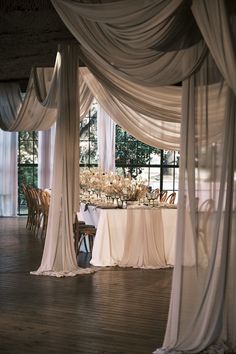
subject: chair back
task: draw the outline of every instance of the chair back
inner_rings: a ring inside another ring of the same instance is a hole
[[[176,194],[176,192],[171,193],[168,197],[167,196],[166,202],[170,204],[175,204]]]

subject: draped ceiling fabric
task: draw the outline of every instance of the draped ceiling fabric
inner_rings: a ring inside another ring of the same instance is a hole
[[[193,0],[192,2],[183,0],[154,0],[138,1],[134,0],[102,1],[97,2],[91,1],[51,0],[54,6],[64,22],[80,43],[80,56],[89,69],[104,89],[103,96],[109,92],[113,101],[117,100],[131,109],[152,118],[147,112],[151,104],[147,97],[148,105],[135,105],[133,85],[143,86],[143,91],[160,86],[182,83],[182,97],[180,183],[176,251],[176,263],[174,268],[172,290],[168,321],[163,348],[157,349],[154,353],[198,353],[204,350],[211,353],[236,352],[236,315],[235,304],[236,292],[235,265],[236,253],[235,232],[236,180],[235,176],[236,164],[235,83],[236,65],[233,38],[235,31],[232,25],[235,21],[229,15],[227,6],[231,3],[223,0]],[[191,266],[186,262],[187,244],[190,239],[195,246],[195,257]],[[212,93],[219,101],[213,107]],[[214,112],[218,110],[214,121]]]
[[[131,134],[137,139],[149,145],[160,148],[172,150],[179,150],[180,146],[180,131],[181,109],[181,95],[182,89],[179,87],[167,87],[151,89],[146,89],[134,84],[129,91],[138,105],[144,106],[146,101],[146,106],[148,106],[146,115],[138,112],[112,95],[108,89],[106,89],[86,67],[81,67],[80,70],[82,77],[98,102],[111,118],[115,122],[125,130]],[[127,82],[126,90],[128,91],[129,85]]]

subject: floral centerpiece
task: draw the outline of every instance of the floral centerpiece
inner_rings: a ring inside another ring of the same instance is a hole
[[[147,189],[147,185],[140,178],[136,180],[131,178],[117,175],[112,172],[106,173],[101,170],[97,168],[95,169],[87,169],[83,170],[80,176],[80,185],[82,192],[89,192],[96,193],[98,197],[104,194],[108,198],[119,198],[122,200],[133,201],[137,201],[146,196]]]

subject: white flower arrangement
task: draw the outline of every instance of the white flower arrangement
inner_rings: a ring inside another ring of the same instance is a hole
[[[139,198],[144,198],[147,192],[147,186],[143,180],[139,179],[137,180],[117,175],[111,172],[107,174],[97,167],[92,169],[86,169],[81,172],[80,179],[80,186],[82,193],[92,192],[98,195],[96,196],[101,196],[101,194],[105,194],[106,197],[111,198],[119,198],[122,200],[127,200],[136,201],[141,199]]]

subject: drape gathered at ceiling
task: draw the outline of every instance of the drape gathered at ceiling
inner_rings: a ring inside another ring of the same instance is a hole
[[[64,22],[81,44],[81,56],[84,62],[94,74],[103,76],[103,70],[111,70],[122,77],[145,86],[157,86],[177,83],[190,75],[198,66],[205,55],[206,46],[203,40],[193,43],[190,34],[195,39],[198,29],[194,24],[194,18],[183,0],[169,0],[165,3],[161,0],[148,0],[144,2],[132,0],[125,0],[112,2],[97,4],[92,3],[84,4],[79,1],[51,0],[54,6]],[[188,25],[183,29],[183,15]],[[179,40],[181,48],[179,50],[174,46]],[[182,29],[179,34],[176,27]]]
[[[137,104],[144,103],[148,100],[149,109],[150,115],[143,115],[123,103],[116,97],[112,95],[110,91],[105,88],[86,67],[79,68],[82,77],[99,103],[115,122],[132,135],[139,140],[149,145],[171,150],[178,150],[180,145],[180,130],[181,108],[181,87],[169,87],[170,91],[165,87],[154,90],[141,91],[141,87],[134,87],[133,91],[131,86],[130,91],[133,96]],[[129,86],[127,82],[127,91]]]
[[[176,249],[176,263],[174,269],[171,300],[167,327],[163,348],[157,349],[155,353],[198,353],[204,350],[211,353],[236,352],[236,318],[235,305],[236,285],[234,271],[236,250],[234,237],[235,229],[236,182],[235,177],[236,164],[235,123],[235,59],[232,23],[223,0],[194,0],[190,2],[182,0],[158,1],[101,1],[95,3],[91,1],[51,0],[54,6],[64,22],[80,43],[80,56],[89,69],[115,102],[115,98],[134,111],[134,94],[129,92],[129,83],[132,92],[134,83],[145,89],[182,82],[181,149],[180,184]],[[186,262],[187,245],[190,241],[195,247],[195,256],[191,265]],[[148,106],[143,107],[137,106],[137,111],[144,115],[150,107],[150,102],[147,97]]]
[[[55,132],[50,128],[55,123],[57,116],[57,100],[61,62],[60,54],[58,52],[54,68],[33,68],[29,80],[26,93],[23,100],[19,85],[12,83],[0,83],[0,128],[10,132],[39,130],[39,150],[38,173],[39,175],[38,186],[42,188],[51,186],[52,166],[52,143],[54,146],[54,138]],[[1,159],[0,200],[0,216],[13,216],[17,214],[17,134],[11,134],[1,131],[1,146],[0,153],[4,158]],[[82,119],[87,113],[93,100],[93,96],[86,84],[81,79],[77,100],[81,102],[80,107],[80,118]]]
[[[234,48],[236,47],[231,39],[231,33],[235,32],[236,27],[235,24],[236,19],[234,14],[231,20],[232,26],[230,23],[227,13],[225,2],[221,0],[216,0],[212,1],[206,0],[199,1],[197,0],[193,0],[192,9],[193,14],[205,40],[217,65],[228,84],[232,89],[236,96],[236,83],[235,79],[236,75],[236,61]]]
[[[45,130],[49,129],[51,125],[55,122],[57,113],[56,108],[48,108],[44,106],[39,102],[34,83],[35,70],[32,69],[28,84],[26,93],[23,101],[19,111],[11,115],[11,120],[6,120],[6,116],[1,116],[1,120],[0,123],[2,128],[9,131],[30,131]],[[56,68],[52,76],[52,71],[50,68],[49,70],[45,69],[44,72],[46,73],[45,77],[45,81],[47,81],[47,87],[52,79],[55,88],[55,83],[57,80],[58,71],[60,66],[59,57],[58,55],[57,57],[55,68]],[[47,98],[44,99],[49,103],[49,107],[56,106],[56,96],[55,92],[50,91]],[[1,84],[4,90],[8,84]]]
[[[87,85],[97,100],[114,121],[137,139],[147,144],[152,146],[169,150],[180,150],[180,127],[182,111],[181,107],[182,91],[182,87],[165,86],[157,88],[143,88],[138,85],[131,83],[130,86],[126,83],[126,89],[133,97],[134,107],[146,102],[149,107],[147,115],[142,114],[133,109],[133,104],[128,105],[121,102],[117,97],[112,95],[110,91],[105,88],[85,66],[79,69],[83,80]],[[215,138],[216,135],[221,133],[221,127],[222,113],[224,109],[226,93],[226,86],[222,84],[221,91],[221,95],[219,95],[219,85],[215,84],[210,84],[207,88],[211,93],[209,96],[208,103],[211,107],[209,114],[209,123],[212,126],[211,133],[208,138]]]

